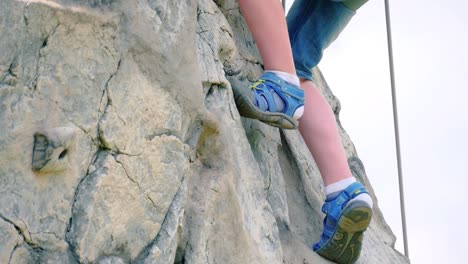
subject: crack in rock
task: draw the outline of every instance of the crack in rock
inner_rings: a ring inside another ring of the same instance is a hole
[[[17,249],[19,247],[23,244],[22,243],[20,244],[15,245],[15,246],[10,254],[8,262],[8,264],[10,264],[13,257],[14,253]]]
[[[0,219],[4,220],[5,222],[9,223],[14,226],[18,233],[29,246],[34,249],[38,249],[43,250],[43,248],[39,246],[39,245],[33,242],[31,238],[31,234],[28,229],[26,225],[24,226],[26,227],[22,228],[11,220],[1,214],[0,215]],[[26,234],[26,230],[27,232],[29,234]],[[23,223],[23,224],[25,223],[21,220]]]
[[[144,194],[144,193],[141,188],[140,183],[131,177],[128,172],[126,168],[122,162],[117,159],[116,155],[113,155],[115,162],[119,164],[122,168],[125,173],[125,174],[130,181],[136,184],[141,193]],[[154,206],[154,203],[153,204]]]
[[[158,209],[158,207],[157,205],[149,195],[143,190],[142,189],[140,183],[132,177],[131,178],[130,174],[123,163],[123,162],[118,160],[117,157],[119,155],[113,155],[114,159],[116,162],[116,163],[120,164],[120,165],[124,171],[125,174],[130,181],[136,184],[140,192],[145,198],[151,202],[152,206],[156,209]]]
[[[140,252],[135,260],[135,263],[144,263],[145,259],[149,256],[152,248],[156,247],[162,236],[162,232],[164,232],[168,238],[171,236],[167,229],[167,225],[169,225],[169,221],[170,215],[176,213],[175,211],[177,211],[176,204],[178,202],[182,199],[181,196],[184,192],[184,187],[185,177],[181,178],[181,183],[170,204],[162,222],[161,227],[159,231],[156,235],[154,239]]]
[[[119,71],[121,67],[121,65],[122,59],[119,59],[116,69],[110,76],[106,82],[103,91],[99,105],[101,105],[105,97],[106,101],[106,104],[101,112],[100,107],[98,110],[98,118],[97,131],[98,141],[101,145],[107,149],[110,149],[109,145],[105,138],[104,133],[102,129],[102,125],[110,107],[112,106],[112,99],[110,95],[109,85],[111,80],[116,76]]]
[[[38,51],[37,55],[37,59],[35,67],[35,72],[32,84],[33,91],[37,91],[37,86],[39,75],[40,62],[43,57],[42,52],[43,49],[47,47],[49,42],[50,38],[54,36],[57,31],[58,27],[62,24],[58,23],[57,24],[51,32],[47,34],[42,41],[42,44]]]
[[[91,170],[91,166],[92,167],[96,168],[96,164],[102,160],[108,155],[108,151],[102,148],[99,148],[94,155],[91,162],[88,166],[86,175],[83,177],[77,185],[73,197],[73,201],[71,205],[71,211],[70,218],[67,225],[66,230],[65,241],[68,245],[71,253],[78,263],[80,258],[73,243],[71,235],[71,229],[73,222],[75,204],[80,191],[81,186],[88,177],[94,173],[94,170]]]

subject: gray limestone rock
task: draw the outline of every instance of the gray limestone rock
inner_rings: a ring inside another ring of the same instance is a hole
[[[0,263],[8,263],[10,260],[13,253],[17,248],[17,247],[23,243],[23,238],[17,232],[14,225],[4,220],[3,216],[0,220],[0,245],[3,245],[0,249]]]
[[[282,131],[254,120],[241,118],[236,108],[227,76],[241,77],[252,80],[262,72],[261,60],[235,0],[163,1],[81,0],[0,0],[0,191],[0,263],[310,263],[328,263],[309,248],[321,234],[323,187],[317,166],[297,131]],[[366,235],[360,263],[410,263],[407,259],[393,248],[395,239],[376,204],[374,218]],[[340,104],[316,69],[317,84],[335,111],[352,172],[371,190],[364,168],[350,139],[339,123]]]

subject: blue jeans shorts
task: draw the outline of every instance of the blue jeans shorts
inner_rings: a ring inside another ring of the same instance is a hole
[[[287,16],[287,23],[297,76],[301,78],[312,80],[312,69],[318,64],[322,57],[323,51],[326,48],[333,42],[348,23],[356,12],[347,7],[339,1],[325,0],[295,0]]]

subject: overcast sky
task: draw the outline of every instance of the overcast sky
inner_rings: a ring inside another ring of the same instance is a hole
[[[468,174],[466,166],[468,162],[468,35],[468,3],[460,0],[434,1],[412,0],[390,1],[394,47],[397,93],[399,116],[410,258],[413,264],[440,263],[466,263],[462,256],[468,245],[465,239],[468,235],[464,217],[468,201]],[[330,87],[342,103],[341,121],[354,142],[378,197],[379,205],[397,237],[397,249],[403,252],[394,136],[385,21],[384,1],[373,0],[362,7],[339,38],[326,52],[320,66]]]

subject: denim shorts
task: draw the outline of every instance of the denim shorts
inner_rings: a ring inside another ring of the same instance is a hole
[[[305,79],[312,80],[312,69],[318,64],[322,57],[323,51],[326,48],[334,41],[356,12],[347,7],[339,1],[325,0],[295,0],[287,16],[287,20],[288,28],[297,76]]]

